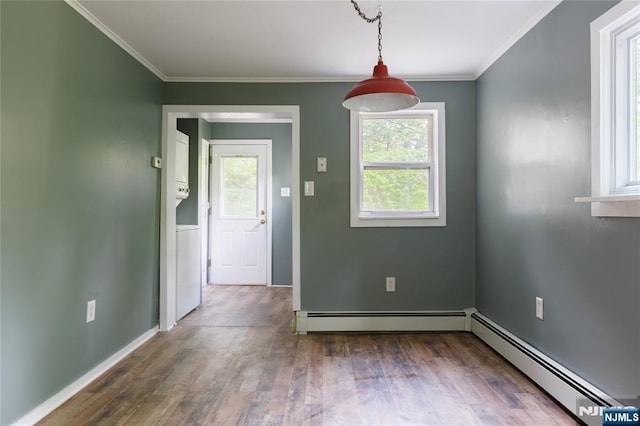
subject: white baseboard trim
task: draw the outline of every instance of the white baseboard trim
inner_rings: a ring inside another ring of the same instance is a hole
[[[616,400],[587,381],[552,359],[481,314],[476,312],[471,315],[471,331],[493,349],[500,354],[557,400],[563,406],[587,424],[600,426],[602,422],[601,412],[595,408],[602,407],[623,406],[623,404]]]
[[[295,331],[299,334],[306,334],[310,332],[377,332],[430,331],[471,331],[470,315],[476,310],[472,310],[448,311],[427,311],[373,312],[369,311],[359,312],[332,311],[328,312],[314,312],[300,311],[296,312]]]
[[[112,367],[131,353],[158,333],[159,329],[157,326],[140,336],[72,383],[45,401],[13,424],[13,426],[33,425],[41,420],[107,371]]]

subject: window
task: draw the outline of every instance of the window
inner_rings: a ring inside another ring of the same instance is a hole
[[[351,112],[351,227],[381,227],[446,226],[445,167],[445,114],[444,103],[422,103],[410,109],[384,113]]]
[[[632,62],[634,67],[633,74],[633,85],[632,107],[633,105],[632,118],[634,127],[632,134],[631,143],[629,149],[629,169],[630,171],[629,184],[636,187],[637,192],[640,192],[640,41],[640,35],[633,40],[632,52],[634,56]]]
[[[258,183],[257,179],[258,173],[258,156],[221,156],[220,161],[221,185],[220,191],[221,191],[220,207],[221,217],[248,218],[254,218],[258,217]]]
[[[592,193],[590,197],[575,198],[579,202],[592,202],[592,216],[640,216],[640,32],[640,7],[637,2],[622,2],[591,23],[591,41],[592,147]]]
[[[640,69],[638,65],[638,37],[640,37],[640,8],[638,13],[634,13],[633,19],[626,19],[623,27],[616,25],[616,30],[611,32],[608,36],[614,44],[611,48],[614,59],[610,67],[612,89],[610,94],[604,93],[609,99],[601,99],[601,105],[605,102],[610,103],[611,107],[607,117],[601,117],[611,123],[612,139],[610,143],[613,154],[613,167],[610,188],[612,194],[640,193],[640,181],[638,177],[638,132],[640,128],[638,124],[639,113],[638,104],[638,80]]]

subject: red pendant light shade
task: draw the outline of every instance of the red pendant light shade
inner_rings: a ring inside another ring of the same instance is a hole
[[[343,106],[347,109],[364,112],[383,112],[403,110],[417,105],[420,101],[415,90],[402,79],[389,76],[387,67],[382,60],[382,9],[380,4],[378,8],[378,14],[373,18],[369,18],[363,13],[355,0],[350,0],[359,16],[368,23],[378,22],[378,63],[374,68],[372,77],[356,84],[348,93],[343,102]]]
[[[380,60],[374,68],[372,77],[356,84],[347,94],[343,103],[343,106],[348,109],[366,112],[379,112],[394,111],[409,108],[419,103],[419,99],[415,90],[403,80],[395,77],[389,76],[387,66]]]

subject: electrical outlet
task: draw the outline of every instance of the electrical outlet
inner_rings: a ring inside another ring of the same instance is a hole
[[[386,277],[386,292],[395,292],[395,277]]]
[[[317,172],[323,173],[327,172],[327,158],[325,157],[318,157],[317,160]]]
[[[95,299],[88,302],[87,305],[86,321],[87,323],[91,322],[95,320],[96,301]]]
[[[543,320],[544,314],[544,310],[543,299],[539,297],[536,297],[536,316],[539,320]]]

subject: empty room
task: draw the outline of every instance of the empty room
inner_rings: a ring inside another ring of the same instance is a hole
[[[0,425],[62,424],[263,425],[486,425],[609,424],[640,425],[640,3],[636,1],[438,0],[289,0],[231,1],[1,0],[0,9]]]

